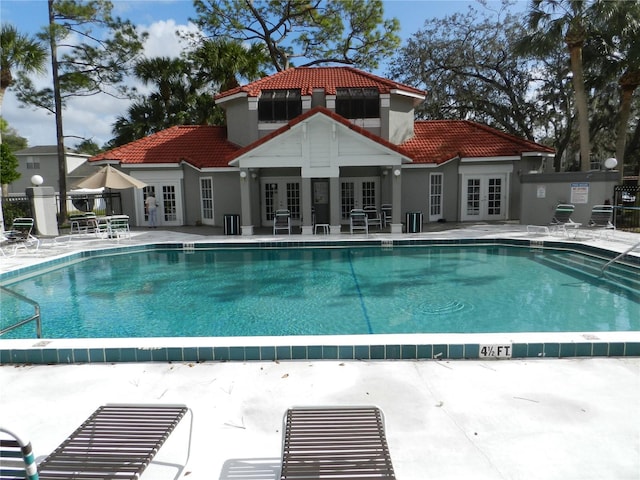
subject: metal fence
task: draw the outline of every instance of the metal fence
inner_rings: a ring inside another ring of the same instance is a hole
[[[67,195],[67,213],[72,214],[86,212],[94,212],[97,216],[112,215],[119,215],[123,213],[121,196],[120,192],[103,192],[96,194],[79,194]],[[60,198],[58,194],[56,197],[57,212],[59,213]]]
[[[640,185],[619,185],[614,188],[614,223],[617,229],[636,231],[640,230]]]
[[[97,194],[79,194],[67,195],[67,215],[94,211],[99,216],[119,214],[123,214],[122,205],[121,192],[104,192]],[[12,195],[8,197],[2,197],[2,207],[5,230],[9,229],[13,223],[13,219],[24,217],[34,218],[31,199],[25,195]],[[59,214],[60,196],[56,193],[56,213]]]
[[[30,199],[25,195],[18,196],[2,197],[2,209],[5,229],[9,229],[13,223],[13,219],[22,217],[33,218],[34,216],[32,210],[32,204]]]

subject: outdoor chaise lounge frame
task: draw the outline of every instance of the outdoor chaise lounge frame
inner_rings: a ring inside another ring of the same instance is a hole
[[[281,480],[356,479],[395,479],[384,427],[384,419],[382,411],[374,406],[350,407],[298,407],[288,409],[284,417]]]
[[[183,405],[159,405],[109,404],[100,407],[47,457],[38,466],[36,470],[30,443],[26,443],[7,430],[0,428],[4,432],[14,437],[16,441],[2,440],[3,455],[11,447],[20,446],[24,460],[23,476],[9,476],[8,472],[2,471],[1,478],[26,478],[30,480],[53,480],[57,479],[76,480],[138,479],[184,416],[190,412],[191,420],[187,457],[176,476],[178,477],[187,464],[190,453],[193,418],[191,410]]]

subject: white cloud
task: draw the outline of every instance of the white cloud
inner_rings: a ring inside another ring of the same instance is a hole
[[[100,146],[112,138],[112,125],[118,116],[125,116],[130,102],[126,100],[119,100],[105,94],[88,97],[79,97],[71,99],[63,112],[64,134],[72,138],[65,138],[65,146],[72,147],[82,140],[72,137],[76,136],[90,138]],[[27,138],[29,146],[52,145],[56,143],[55,117],[42,109],[21,108],[13,91],[9,88],[5,95],[2,107],[2,115],[12,128],[16,130],[20,136]],[[143,31],[149,31],[149,36],[144,49],[144,55],[148,57],[161,56],[177,57],[186,45],[175,32],[179,30],[197,33],[197,28],[194,24],[179,25],[173,20],[164,20],[152,23],[148,26],[138,26]],[[51,73],[46,75],[32,78],[37,88],[51,87]]]

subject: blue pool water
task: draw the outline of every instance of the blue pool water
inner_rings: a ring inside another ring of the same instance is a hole
[[[617,331],[640,330],[640,306],[638,295],[601,279],[564,269],[568,253],[550,250],[534,251],[525,248],[497,247],[468,247],[336,248],[198,250],[191,252],[166,249],[91,258],[10,284],[9,288],[39,302],[42,313],[43,338],[150,337],[243,336],[404,333],[449,333],[572,331]],[[2,327],[33,312],[7,296],[2,300]],[[31,324],[9,333],[2,338],[34,338],[35,327]]]

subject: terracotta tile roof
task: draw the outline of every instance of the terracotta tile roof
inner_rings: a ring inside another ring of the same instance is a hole
[[[314,89],[324,89],[326,94],[335,95],[337,88],[357,87],[366,88],[377,88],[380,93],[388,93],[393,90],[400,90],[415,95],[422,96],[426,95],[424,91],[350,67],[303,67],[299,68],[291,68],[248,84],[221,93],[215,96],[216,101],[238,93],[244,93],[251,97],[258,97],[261,90],[288,89],[300,89],[302,95],[311,95]]]
[[[110,160],[117,160],[124,164],[163,163],[178,163],[185,161],[197,168],[218,167],[227,167],[229,156],[240,148],[226,140],[227,134],[226,127],[197,125],[199,126],[175,126],[141,139],[92,157],[89,161]]]
[[[406,157],[410,158],[411,154],[401,146],[396,145],[352,123],[343,117],[323,107],[317,106],[292,120],[287,124],[254,142],[234,152],[229,159],[230,161],[252,150],[289,130],[294,126],[300,123],[314,115],[319,114],[325,115],[352,130]]]
[[[414,126],[415,136],[400,146],[413,158],[414,163],[435,163],[439,164],[456,157],[498,157],[519,155],[524,152],[554,153],[554,149],[500,131],[484,125],[464,120],[436,120],[432,121],[415,121]]]

